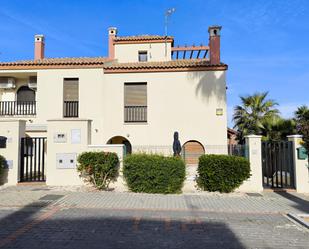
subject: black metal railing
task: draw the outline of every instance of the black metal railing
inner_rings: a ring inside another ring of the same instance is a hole
[[[147,122],[147,106],[125,106],[124,109],[124,121],[127,122]]]
[[[66,117],[79,117],[79,101],[64,101],[64,107],[63,105],[64,109],[63,116]]]
[[[36,115],[36,101],[0,101],[0,116],[21,116],[32,115]]]

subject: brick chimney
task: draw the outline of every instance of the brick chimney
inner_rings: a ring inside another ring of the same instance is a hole
[[[220,26],[210,26],[208,30],[209,34],[209,40],[210,64],[215,65],[221,64],[220,63],[220,32],[222,27]]]
[[[113,27],[110,27],[108,30],[108,56],[110,59],[114,59],[115,57],[115,53],[114,42],[113,44],[114,39],[117,35],[117,28]]]
[[[35,60],[39,60],[44,59],[45,45],[45,40],[44,35],[35,35],[35,41],[34,58]]]

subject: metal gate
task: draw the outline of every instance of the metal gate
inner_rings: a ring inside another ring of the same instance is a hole
[[[44,181],[46,180],[45,173],[45,155],[46,137],[25,137],[21,138],[21,142],[20,175],[20,182],[33,182]]]
[[[281,142],[262,142],[262,161],[263,179],[263,183],[264,187],[279,188],[295,188],[294,171],[293,146],[292,142],[283,141]]]

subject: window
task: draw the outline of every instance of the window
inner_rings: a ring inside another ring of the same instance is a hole
[[[127,122],[147,122],[147,83],[125,83],[124,86],[124,121]]]
[[[78,117],[79,101],[79,79],[77,78],[65,78],[63,84],[63,90],[64,110],[64,117]]]
[[[27,86],[23,86],[19,88],[17,92],[17,102],[35,102],[35,91],[31,89]]]
[[[139,51],[138,54],[138,58],[139,62],[147,62],[148,60],[147,51]]]

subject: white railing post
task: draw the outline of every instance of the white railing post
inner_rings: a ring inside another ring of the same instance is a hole
[[[238,190],[244,192],[259,192],[263,191],[263,187],[262,166],[262,157],[261,140],[262,136],[256,135],[249,135],[245,137],[246,144],[248,147],[248,155],[250,163],[251,173],[251,177],[247,180],[240,186]]]
[[[308,159],[299,159],[298,156],[298,149],[303,146],[302,145],[302,135],[289,135],[291,136],[287,136],[288,140],[292,142],[293,142],[293,150],[294,172],[296,191],[300,193],[309,193],[309,174],[308,163]]]

